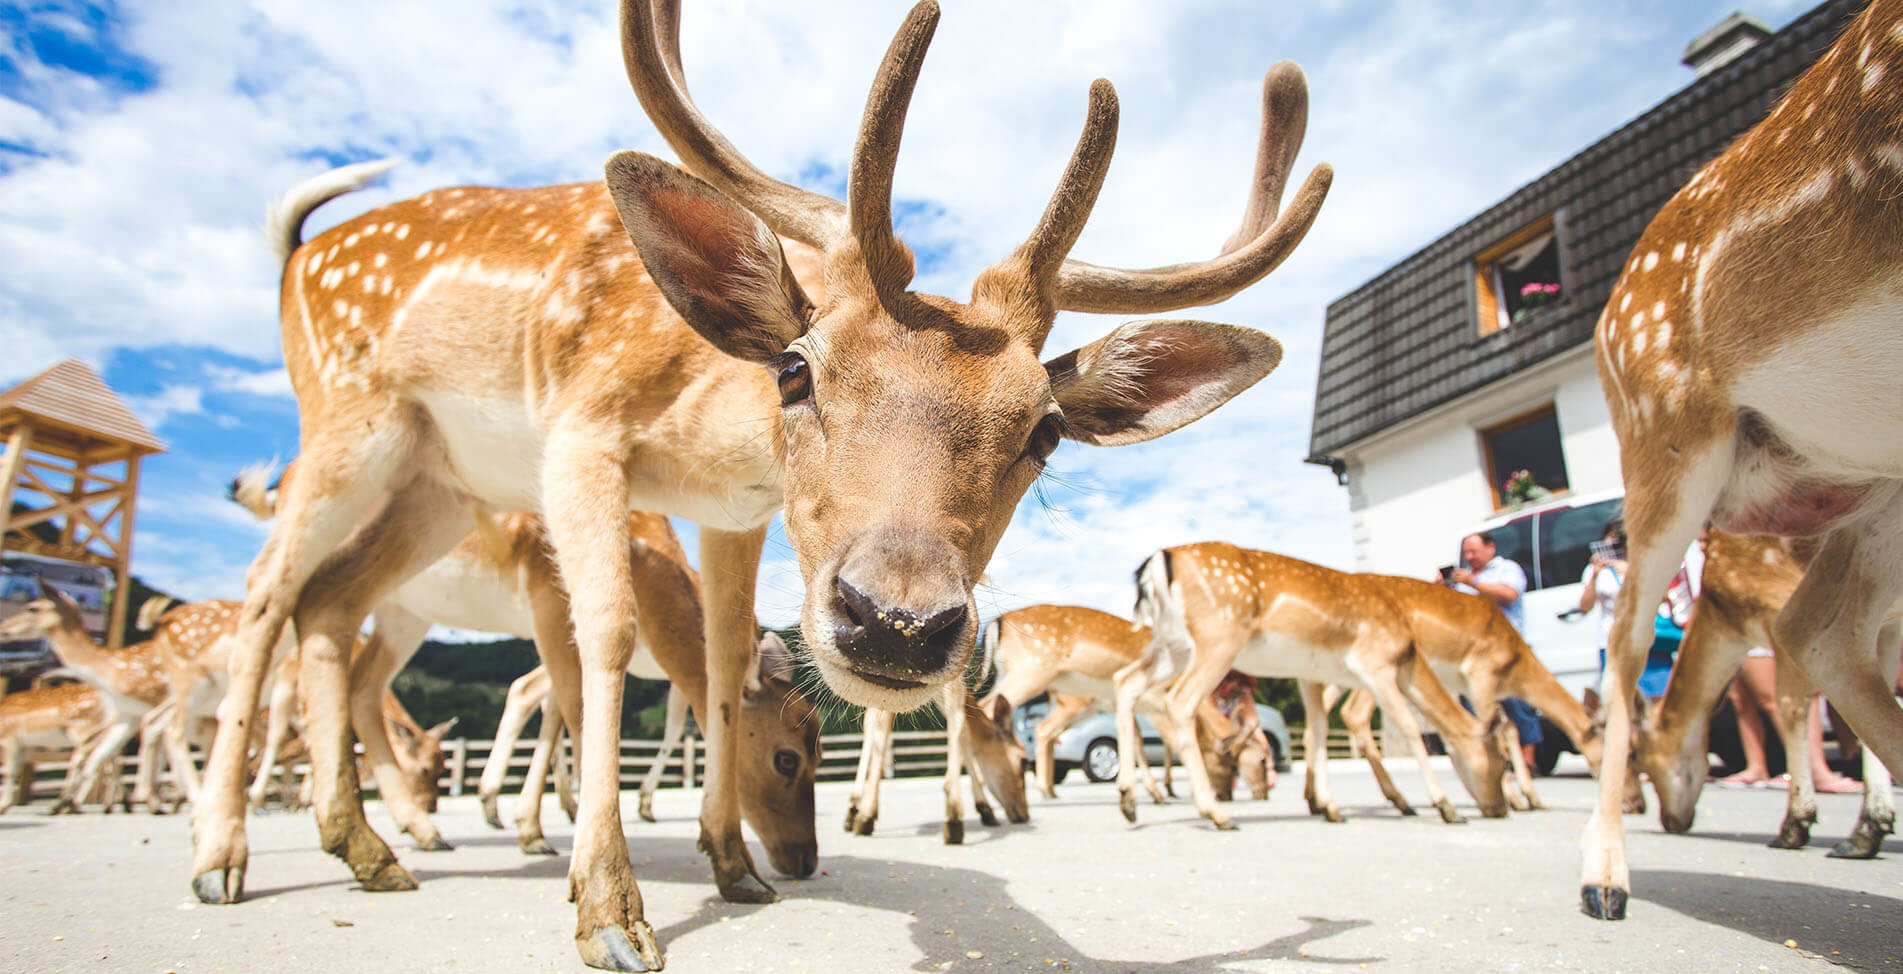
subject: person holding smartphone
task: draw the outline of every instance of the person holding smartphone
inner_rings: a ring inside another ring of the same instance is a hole
[[[1523,596],[1527,588],[1526,572],[1517,561],[1498,556],[1496,542],[1490,533],[1482,532],[1463,537],[1461,545],[1461,565],[1442,570],[1442,577],[1457,590],[1486,597],[1497,604],[1516,631],[1524,633],[1524,611]],[[1503,697],[1500,701],[1502,709],[1513,722],[1519,736],[1524,756],[1529,766],[1537,766],[1536,747],[1544,740],[1538,710],[1517,697]]]
[[[1598,608],[1598,646],[1602,671],[1605,662],[1613,620],[1613,605],[1627,570],[1625,555],[1625,533],[1621,516],[1607,521],[1601,540],[1590,543],[1591,558],[1582,575],[1583,588],[1578,609],[1584,614]]]

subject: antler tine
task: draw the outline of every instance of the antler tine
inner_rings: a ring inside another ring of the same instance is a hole
[[[620,10],[624,61],[629,80],[646,113],[686,166],[757,214],[774,231],[824,250],[842,241],[847,230],[845,206],[832,198],[795,187],[765,175],[707,121],[684,91],[678,52],[678,0],[654,0],[655,7],[645,0],[622,0]]]
[[[848,191],[849,220],[873,282],[882,291],[903,290],[914,274],[911,251],[894,235],[891,212],[891,189],[907,110],[928,47],[938,22],[939,10],[936,0],[923,0],[912,8],[890,45],[871,88],[851,162]]]
[[[1230,253],[1256,237],[1275,220],[1287,179],[1303,141],[1308,113],[1308,94],[1302,70],[1294,61],[1284,60],[1273,65],[1265,75],[1263,85],[1263,103],[1258,155],[1250,195],[1240,228],[1223,246],[1222,253]],[[1277,139],[1276,132],[1287,132],[1289,137]]]
[[[1057,271],[1086,224],[1107,173],[1115,147],[1119,118],[1119,105],[1113,85],[1100,78],[1091,84],[1085,125],[1072,156],[1036,228],[1013,256],[1024,264],[1040,294],[1049,294]]]
[[[1139,270],[1104,267],[1067,258],[1057,275],[1055,304],[1059,309],[1106,313],[1154,313],[1222,301],[1271,273],[1303,239],[1316,217],[1332,182],[1333,168],[1324,162],[1312,170],[1287,209],[1278,216],[1274,210],[1303,137],[1306,118],[1306,85],[1300,69],[1289,61],[1273,66],[1265,79],[1264,112],[1254,183],[1241,228],[1218,257],[1205,261]]]

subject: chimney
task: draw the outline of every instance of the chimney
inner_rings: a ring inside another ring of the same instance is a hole
[[[1692,40],[1685,49],[1680,63],[1694,69],[1700,79],[1717,70],[1753,48],[1773,33],[1762,21],[1741,12],[1734,12],[1717,24]]]

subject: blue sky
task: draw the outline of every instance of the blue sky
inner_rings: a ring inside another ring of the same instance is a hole
[[[1124,108],[1117,160],[1077,257],[1140,267],[1210,254],[1236,222],[1250,165],[1261,73],[1278,58],[1295,58],[1309,74],[1312,116],[1298,172],[1324,159],[1337,167],[1335,188],[1303,247],[1270,278],[1227,304],[1182,315],[1253,325],[1277,335],[1288,352],[1278,372],[1206,420],[1152,444],[1109,450],[1064,445],[1038,498],[1028,496],[991,567],[986,611],[1051,600],[1128,611],[1128,569],[1158,545],[1219,538],[1346,567],[1352,561],[1345,494],[1324,470],[1303,466],[1324,310],[1329,302],[1691,81],[1677,61],[1685,42],[1735,8],[1736,0],[1669,3],[1213,2],[951,0],[918,89],[898,172],[899,228],[925,262],[918,287],[956,296],[1030,229],[1074,140],[1090,78],[1111,78]],[[0,4],[0,387],[75,355],[91,363],[172,448],[146,465],[134,571],[190,597],[235,597],[265,531],[223,499],[223,484],[244,464],[296,455],[296,410],[277,355],[276,273],[259,228],[267,200],[330,165],[391,154],[404,160],[385,184],[320,209],[307,232],[440,184],[530,185],[598,178],[602,159],[619,147],[665,152],[626,87],[609,2],[145,2]],[[683,40],[689,80],[706,113],[765,169],[837,193],[866,85],[905,4],[858,0],[802,9],[737,0],[687,1]],[[795,618],[800,585],[784,542],[775,537],[762,578],[762,616],[777,625]],[[1095,338],[1116,320],[1065,314],[1051,338],[1051,355]],[[1745,10],[1780,28],[1809,4],[1747,0]]]

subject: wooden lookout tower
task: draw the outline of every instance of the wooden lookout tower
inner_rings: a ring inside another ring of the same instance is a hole
[[[17,552],[112,569],[116,583],[109,610],[108,646],[123,645],[130,588],[129,572],[141,458],[166,449],[89,366],[71,358],[0,394],[0,524],[0,552]]]

